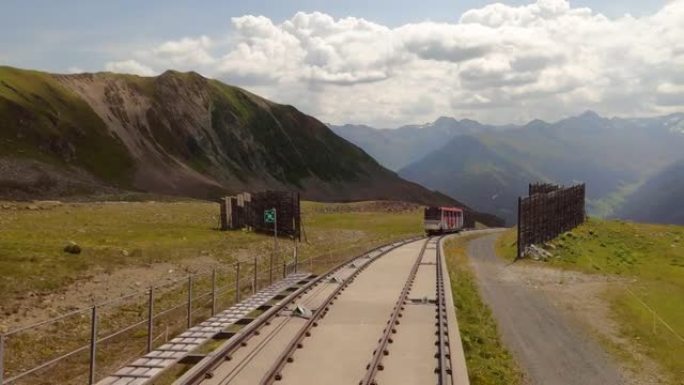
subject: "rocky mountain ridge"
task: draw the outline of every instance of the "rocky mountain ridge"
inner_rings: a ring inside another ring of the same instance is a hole
[[[58,75],[0,66],[0,197],[4,199],[47,199],[129,191],[212,199],[225,194],[248,190],[287,189],[300,191],[305,199],[328,201],[397,200],[428,204],[459,204],[454,199],[406,181],[380,165],[364,151],[336,135],[320,122],[290,106],[274,103],[242,89],[191,73],[168,71],[156,77],[145,77],[108,73]]]

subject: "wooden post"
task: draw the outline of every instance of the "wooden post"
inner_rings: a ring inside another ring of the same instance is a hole
[[[224,197],[223,196],[220,200],[220,231],[224,231],[228,230],[229,226],[228,222],[228,206],[227,208],[228,200]]]

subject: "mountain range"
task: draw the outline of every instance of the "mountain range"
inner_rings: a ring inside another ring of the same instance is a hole
[[[617,214],[617,216],[645,222],[656,222],[678,224],[684,224],[684,206],[681,202],[684,198],[684,159],[671,165],[648,180],[627,198]]]
[[[329,201],[378,200],[399,200],[427,204],[461,204],[454,199],[402,179],[396,173],[386,169],[364,151],[333,133],[326,125],[288,105],[274,103],[247,91],[196,74],[168,71],[156,77],[146,77],[109,73],[60,75],[0,66],[0,199],[47,199],[133,191],[211,199],[230,193],[268,189],[286,189],[300,191],[305,199]],[[497,224],[497,218],[481,215],[480,220]]]
[[[469,119],[458,120],[448,117],[440,117],[434,122],[422,125],[408,125],[393,129],[376,129],[366,125],[358,125],[348,124],[341,126],[330,125],[331,129],[337,134],[354,143],[365,150],[382,164],[392,170],[397,171],[434,151],[450,139],[458,135],[473,134],[498,131],[508,128],[485,125]]]
[[[431,124],[402,127],[396,130],[364,128],[349,125],[333,127],[335,132],[364,148],[382,164],[397,170],[400,176],[461,199],[467,204],[505,218],[510,224],[516,220],[516,197],[525,194],[529,182],[542,181],[566,184],[586,182],[589,212],[593,215],[631,217],[621,208],[626,204],[632,194],[663,170],[684,157],[684,114],[645,118],[606,118],[588,110],[582,114],[552,123],[536,120],[524,125],[490,126],[471,121],[442,118]],[[398,141],[404,142],[398,150],[393,144]],[[419,148],[421,151],[409,152],[405,148]]]

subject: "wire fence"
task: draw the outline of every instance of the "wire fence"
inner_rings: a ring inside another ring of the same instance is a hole
[[[669,323],[665,321],[661,315],[657,312],[643,300],[628,287],[626,285],[625,288],[626,292],[630,294],[643,308],[651,314],[653,322],[652,331],[653,334],[656,334],[656,327],[657,323],[662,324],[679,342],[684,343],[684,337],[677,332]]]
[[[88,307],[68,312],[57,317],[0,334],[0,385],[17,384],[93,384],[133,359],[165,343],[185,330],[217,313],[221,309],[225,309],[283,277],[300,270],[319,275],[351,256],[398,238],[394,237],[329,250],[301,259],[296,254],[286,257],[271,255],[256,256],[250,261],[242,261],[187,276]]]

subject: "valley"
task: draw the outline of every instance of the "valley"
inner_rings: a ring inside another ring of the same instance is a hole
[[[588,186],[588,210],[593,216],[638,219],[637,215],[631,215],[627,207],[638,208],[656,202],[676,200],[679,189],[667,187],[657,193],[647,190],[636,193],[637,188],[682,158],[684,115],[680,114],[650,118],[604,118],[590,111],[581,115],[550,123],[537,120],[521,126],[487,126],[473,122],[442,118],[428,125],[403,127],[395,130],[353,129],[348,126],[334,128],[335,132],[362,147],[387,167],[402,164],[398,171],[400,176],[461,199],[464,203],[504,218],[510,224],[515,222],[515,200],[527,187],[528,182],[537,180],[563,184],[585,182]],[[679,214],[666,215],[651,215],[648,220],[658,222],[682,223],[680,219],[671,219]],[[411,139],[422,152],[407,152],[401,148],[410,147]],[[667,210],[681,213],[680,205],[666,204]],[[407,158],[400,164],[392,160],[395,153]],[[403,146],[393,146],[401,138],[406,141]],[[672,173],[682,176],[681,171],[674,169]],[[425,137],[430,138],[430,145],[420,144],[426,142]]]

